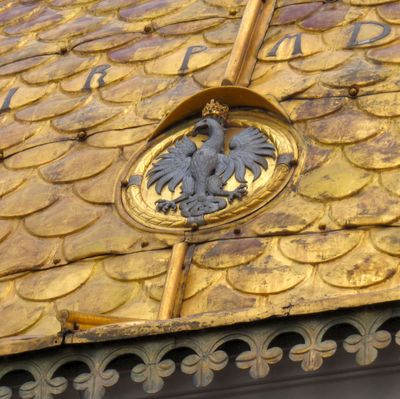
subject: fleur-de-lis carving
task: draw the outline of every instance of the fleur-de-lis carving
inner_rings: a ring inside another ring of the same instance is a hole
[[[323,362],[323,358],[327,358],[333,356],[336,351],[337,347],[336,341],[328,340],[319,342],[314,339],[307,343],[295,345],[289,352],[289,358],[293,361],[301,361],[301,366],[304,371],[314,371],[318,369],[322,366]]]
[[[344,340],[343,345],[345,350],[350,353],[356,353],[356,360],[358,364],[363,365],[368,365],[372,363],[377,357],[378,353],[378,349],[382,349],[386,347],[390,344],[391,340],[391,335],[388,331],[382,330],[371,332],[363,335],[357,334],[351,335]]]
[[[12,395],[12,392],[10,388],[4,386],[0,386],[0,399],[11,399]]]
[[[226,367],[228,360],[228,356],[223,350],[218,350],[214,352],[208,352],[200,354],[192,354],[185,357],[181,364],[181,369],[183,373],[188,374],[193,374],[193,382],[196,387],[204,387],[208,385],[212,382],[214,375],[214,371],[219,371]]]
[[[250,376],[255,379],[263,378],[267,376],[270,370],[269,364],[274,364],[278,362],[282,359],[283,353],[282,349],[277,347],[273,347],[268,349],[262,348],[261,350],[258,348],[253,348],[252,350],[241,353],[236,359],[236,364],[238,368],[243,369],[249,369]]]
[[[110,387],[114,385],[118,382],[119,378],[119,374],[116,370],[112,369],[104,370],[98,370],[94,369],[89,373],[83,373],[79,375],[74,379],[73,384],[75,389],[79,391],[83,391],[84,397],[86,399],[100,399],[104,396],[105,392],[105,388]]]
[[[166,359],[159,362],[149,363],[141,363],[137,365],[133,368],[131,372],[131,376],[132,380],[139,383],[143,383],[143,388],[145,392],[150,393],[156,393],[160,391],[164,386],[164,382],[163,378],[165,378],[173,374],[175,370],[175,364],[171,359]]]
[[[45,378],[27,382],[22,385],[19,390],[19,394],[22,399],[53,399],[53,395],[61,394],[66,390],[68,383],[66,378],[62,377],[54,377],[56,378],[47,379]]]

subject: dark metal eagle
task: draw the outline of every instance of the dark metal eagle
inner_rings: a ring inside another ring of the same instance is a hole
[[[166,213],[170,210],[176,211],[178,203],[182,216],[189,218],[195,218],[224,209],[227,205],[226,197],[230,203],[235,199],[240,199],[247,194],[247,187],[245,178],[246,168],[251,171],[255,180],[261,176],[261,168],[267,170],[268,166],[267,157],[275,158],[275,147],[257,128],[248,127],[231,139],[229,146],[229,153],[224,154],[224,134],[223,119],[217,116],[208,116],[196,123],[192,135],[203,134],[209,137],[199,149],[194,142],[185,136],[166,152],[158,157],[147,175],[148,179],[147,186],[150,187],[155,184],[155,191],[160,195],[165,185],[172,193],[182,182],[181,194],[178,198],[171,200],[160,199],[156,201],[156,210]],[[225,191],[224,186],[233,175],[240,184],[234,191]]]

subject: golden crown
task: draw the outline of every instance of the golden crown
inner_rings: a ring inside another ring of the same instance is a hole
[[[211,99],[202,110],[202,115],[203,117],[214,116],[220,117],[226,120],[229,112],[229,108],[227,105],[221,104],[217,101],[213,99]]]

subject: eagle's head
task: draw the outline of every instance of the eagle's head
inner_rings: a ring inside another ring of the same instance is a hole
[[[220,118],[212,117],[205,117],[196,123],[192,132],[192,135],[195,136],[198,134],[204,135],[208,135],[208,136],[216,129],[222,129],[223,124],[218,119]]]

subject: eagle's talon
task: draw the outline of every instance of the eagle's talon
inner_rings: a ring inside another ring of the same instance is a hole
[[[238,187],[229,194],[228,199],[229,203],[233,202],[234,199],[240,199],[246,195],[247,193],[247,185],[245,184],[240,184],[239,187]]]
[[[176,203],[174,201],[164,200],[160,199],[155,202],[156,206],[156,210],[165,214],[171,209],[174,211],[178,210],[177,209]]]

